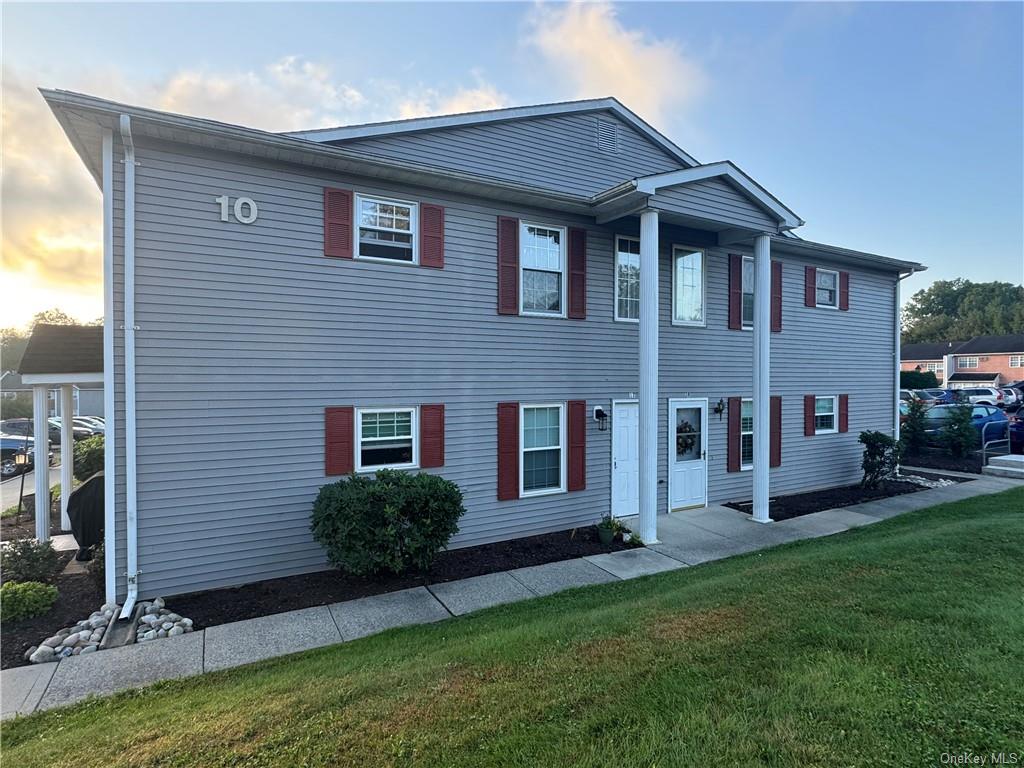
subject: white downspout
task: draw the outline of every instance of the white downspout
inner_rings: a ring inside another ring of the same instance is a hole
[[[113,212],[113,134],[111,130],[104,130],[102,144],[103,259],[104,283],[104,328],[103,332],[104,380],[104,416],[107,424],[104,435],[104,544],[105,602],[110,603],[116,602],[117,575],[116,570],[116,512],[115,508],[116,438],[117,425],[115,408],[114,301]]]
[[[137,528],[137,496],[135,354],[135,272],[134,267],[135,247],[135,150],[132,137],[130,116],[122,114],[120,118],[120,130],[124,148],[124,317],[125,417],[126,523],[127,597],[119,618],[126,618],[131,615],[138,593]]]

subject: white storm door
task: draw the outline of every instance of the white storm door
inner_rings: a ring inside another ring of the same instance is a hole
[[[613,403],[612,424],[612,514],[616,517],[625,517],[637,515],[639,510],[639,458],[638,435],[639,409],[637,402],[620,401]]]
[[[705,506],[707,502],[707,399],[693,400],[670,400],[668,411],[668,441],[669,511]]]

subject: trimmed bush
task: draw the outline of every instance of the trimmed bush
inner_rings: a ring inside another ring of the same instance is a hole
[[[38,616],[48,611],[54,604],[58,596],[58,590],[54,586],[34,581],[22,582],[7,581],[0,588],[0,618],[4,621],[17,621]]]
[[[377,472],[375,477],[356,475],[322,487],[313,506],[311,529],[314,537],[326,550],[331,564],[348,574],[364,576],[387,572],[398,574],[411,570],[426,571],[439,551],[444,548],[458,528],[457,522],[464,513],[463,496],[457,484],[435,475],[408,473],[385,469]]]
[[[952,413],[941,432],[942,443],[953,457],[958,458],[966,457],[979,445],[980,439],[978,432],[972,421],[972,405],[966,404],[951,409]]]
[[[900,430],[903,454],[917,454],[925,447],[927,440],[925,415],[927,407],[923,401],[917,399],[909,400],[907,417]]]
[[[59,555],[53,548],[50,542],[41,543],[33,539],[20,539],[9,542],[0,551],[0,574],[4,581],[25,582],[52,582],[61,571],[62,563]]]
[[[930,371],[900,371],[900,387],[906,389],[925,389],[936,388],[939,386],[937,378],[934,372]]]
[[[862,461],[863,475],[861,485],[866,488],[877,488],[881,481],[892,477],[896,472],[900,457],[899,443],[890,436],[880,431],[865,431],[860,433],[859,442],[865,446]]]
[[[104,469],[104,435],[96,435],[76,442],[73,447],[74,459],[74,477],[83,482],[96,473]]]

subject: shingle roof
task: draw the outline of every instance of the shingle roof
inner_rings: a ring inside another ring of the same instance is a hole
[[[900,350],[901,361],[934,360],[940,360],[944,355],[958,352],[961,345],[965,343],[961,341],[953,341],[949,342],[919,343],[902,344]]]
[[[19,374],[55,374],[98,373],[103,371],[103,328],[99,326],[80,326],[37,324],[33,330],[19,366]]]
[[[1000,375],[999,373],[973,372],[969,373],[955,373],[949,377],[949,382],[965,382],[990,383]]]
[[[977,336],[966,342],[955,352],[962,355],[966,353],[977,354],[1024,353],[1024,334]]]

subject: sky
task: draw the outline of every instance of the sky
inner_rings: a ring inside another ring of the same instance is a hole
[[[0,292],[0,326],[23,326],[35,312],[55,307],[86,321],[102,315],[101,195],[39,95],[37,87],[52,87],[269,130],[288,130],[614,95],[701,162],[731,159],[808,222],[797,233],[807,239],[924,263],[930,270],[904,281],[904,298],[938,279],[1024,281],[1024,3],[423,3],[7,4],[2,6],[2,165],[0,226],[4,290]]]

